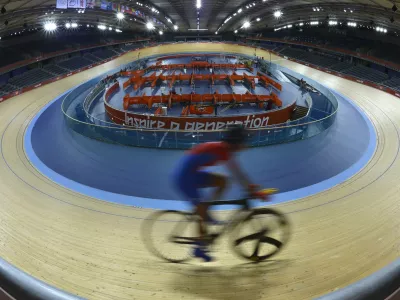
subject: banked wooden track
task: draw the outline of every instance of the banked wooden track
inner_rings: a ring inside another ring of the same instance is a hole
[[[400,132],[400,99],[375,89],[330,75],[314,69],[273,56],[273,60],[340,92],[351,99],[364,110],[374,124],[378,140],[376,151],[372,159],[357,175],[327,191],[294,202],[278,205],[279,209],[288,213],[293,224],[293,236],[288,246],[274,261],[260,265],[247,265],[234,257],[224,243],[217,252],[218,266],[204,267],[195,262],[185,265],[174,265],[163,263],[149,255],[141,241],[139,229],[142,221],[151,211],[103,202],[68,190],[56,184],[36,170],[27,159],[23,145],[23,137],[29,122],[40,109],[59,94],[91,78],[137,58],[137,52],[132,52],[115,60],[0,103],[1,158],[0,163],[0,256],[35,277],[66,291],[91,299],[309,299],[348,285],[378,270],[399,257],[400,225],[400,206],[399,202],[400,176],[399,138]],[[236,45],[203,43],[167,45],[140,50],[142,57],[146,55],[191,51],[235,52],[253,55],[254,49]],[[269,57],[268,53],[258,50],[258,56]]]

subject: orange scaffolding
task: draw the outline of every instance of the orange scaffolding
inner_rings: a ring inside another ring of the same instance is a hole
[[[212,94],[184,94],[180,95],[172,93],[168,95],[147,96],[144,94],[141,96],[132,96],[126,95],[123,99],[123,106],[126,111],[131,105],[146,105],[150,109],[155,104],[166,104],[170,109],[173,104],[184,103],[188,103],[192,105],[199,103],[209,103],[215,105],[223,103],[258,103],[261,105],[269,101],[280,107],[282,106],[282,102],[275,93],[271,93],[271,95],[255,95],[250,93],[242,94],[220,94],[216,93]]]
[[[259,74],[259,76],[251,76],[246,74],[240,75],[236,74],[235,71],[232,75],[226,74],[180,74],[176,75],[175,72],[170,75],[157,75],[155,72],[148,76],[143,76],[136,74],[128,79],[123,85],[124,90],[125,89],[132,85],[134,90],[137,90],[143,86],[147,82],[151,82],[151,87],[153,88],[159,83],[163,81],[169,81],[169,85],[170,89],[177,80],[184,81],[189,81],[190,84],[192,84],[196,81],[209,81],[213,85],[217,81],[227,80],[231,86],[235,86],[235,81],[244,81],[248,83],[254,90],[255,86],[255,80],[256,78],[262,82],[266,85],[271,85],[280,91],[282,90],[282,86],[277,82],[273,80],[266,76]]]

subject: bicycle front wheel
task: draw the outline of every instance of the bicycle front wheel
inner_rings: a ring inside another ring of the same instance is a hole
[[[288,241],[290,234],[290,225],[285,215],[275,210],[267,208],[254,210],[240,221],[239,222],[231,234],[232,243],[234,252],[241,257],[255,262],[259,262],[272,257],[282,250]]]
[[[179,211],[168,210],[166,211],[159,211],[152,214],[144,221],[142,228],[142,238],[148,250],[158,257],[173,263],[181,263],[190,259],[194,244],[198,235],[197,230],[197,224],[192,214]]]

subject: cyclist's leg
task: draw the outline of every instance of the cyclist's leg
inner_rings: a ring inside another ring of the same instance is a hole
[[[182,192],[185,197],[185,199],[191,203],[194,209],[194,212],[200,217],[198,223],[198,230],[199,238],[203,239],[206,234],[206,230],[205,225],[203,221],[205,218],[205,205],[201,204],[200,185],[205,178],[203,174],[198,174],[198,172],[189,172],[187,173],[179,174],[175,179],[177,187]]]
[[[219,174],[202,171],[198,173],[198,180],[200,188],[214,188],[213,194],[209,200],[213,201],[217,200],[221,200],[221,198],[227,186],[227,180],[226,176]],[[223,224],[223,222],[216,221],[210,216],[208,212],[209,206],[202,201],[198,206],[198,214],[203,221],[212,223],[213,225]]]
[[[208,181],[208,186],[206,187],[210,187],[215,188],[212,196],[211,201],[221,200],[223,194],[226,189],[228,182],[227,177],[221,174],[213,173],[208,173],[207,176],[208,176],[207,183]]]

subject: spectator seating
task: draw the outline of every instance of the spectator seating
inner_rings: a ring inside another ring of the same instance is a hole
[[[125,52],[119,47],[117,48],[113,48],[113,52],[114,51],[118,54],[122,54]]]
[[[390,79],[383,82],[382,84],[389,87],[397,90],[400,91],[400,78],[396,77],[394,77]]]
[[[8,83],[18,87],[18,88],[22,88],[26,86],[33,85],[54,77],[55,76],[51,74],[42,69],[38,68],[37,68],[26,72],[21,75],[11,78]]]
[[[86,59],[87,59],[93,62],[97,62],[101,61],[101,58],[100,58],[96,56],[91,53],[87,53],[82,56]]]
[[[341,62],[331,66],[330,69],[334,70],[335,71],[339,72],[343,71],[352,67],[353,65],[347,62]]]
[[[388,75],[382,72],[361,65],[357,65],[349,69],[342,71],[342,73],[351,75],[360,78],[368,80],[379,83],[384,81],[388,79],[389,77]]]
[[[261,44],[261,47],[265,49],[273,50],[278,46],[275,44],[269,44],[263,43],[265,44]]]
[[[11,84],[5,84],[7,85],[3,85],[0,89],[0,90],[6,94],[10,93],[14,91],[18,90],[18,87],[15,86]]]
[[[129,51],[140,47],[140,44],[134,43],[133,44],[125,45],[121,46],[121,48],[124,52],[128,52]]]
[[[52,64],[44,67],[44,70],[52,74],[57,75],[61,75],[65,74],[69,72],[68,70],[61,67],[57,65]]]
[[[301,60],[309,55],[308,54],[306,51],[300,49],[292,48],[287,48],[283,50],[280,53],[286,56],[300,60]]]
[[[280,45],[282,46],[278,46],[272,50],[276,51],[274,52],[279,52],[279,53],[283,51],[285,49],[286,49],[287,46],[284,46]]]
[[[71,71],[74,71],[90,65],[94,62],[92,62],[82,57],[77,56],[68,60],[58,63],[58,65],[62,67]]]
[[[93,55],[102,59],[103,60],[108,59],[117,55],[117,53],[112,50],[108,49],[103,49],[105,50],[100,50],[93,52]]]
[[[308,62],[315,65],[327,68],[337,63],[339,61],[332,58],[326,57],[321,55],[313,54],[304,59]]]

